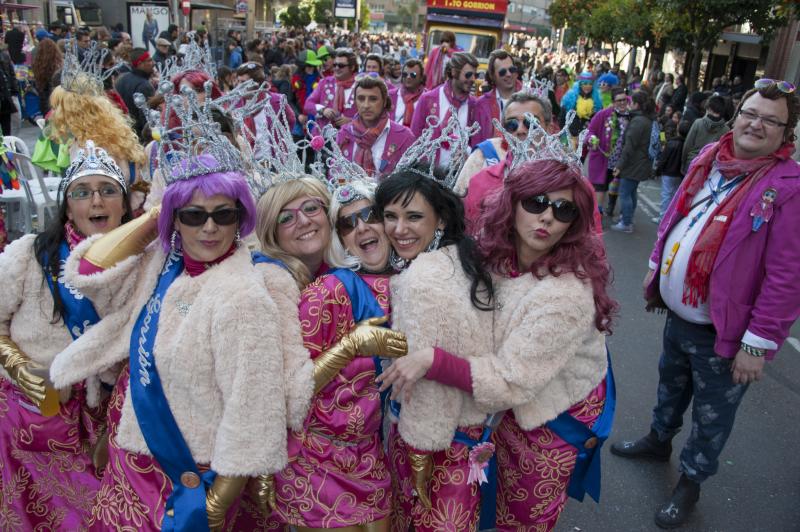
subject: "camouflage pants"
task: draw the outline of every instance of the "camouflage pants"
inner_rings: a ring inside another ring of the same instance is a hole
[[[714,352],[715,332],[712,325],[699,325],[688,322],[669,311],[666,320],[663,337],[663,350],[659,364],[658,402],[653,411],[652,428],[662,441],[673,437],[680,429],[683,423],[683,415],[692,402],[692,418],[691,433],[680,455],[680,468],[692,481],[701,482],[717,472],[719,456],[732,430],[737,409],[748,386],[732,383],[731,359],[719,357]]]

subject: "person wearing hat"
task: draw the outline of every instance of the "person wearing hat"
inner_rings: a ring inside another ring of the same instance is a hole
[[[153,55],[153,59],[156,65],[163,66],[163,65],[170,55],[170,48],[171,44],[169,40],[160,37],[155,40],[155,46],[156,50]]]
[[[333,49],[329,46],[325,45],[321,45],[316,52],[316,57],[323,63],[320,69],[323,77],[332,76],[333,74],[333,64],[334,60]]]
[[[603,107],[599,92],[594,85],[594,75],[589,71],[584,71],[578,77],[572,88],[564,96],[561,103],[561,113],[559,119],[559,123],[563,128],[566,124],[566,117],[569,111],[576,111],[576,118],[570,124],[569,132],[573,137],[577,137],[580,132],[586,125],[595,113],[601,110]]]
[[[57,389],[46,378],[55,356],[100,320],[91,300],[64,280],[64,264],[71,250],[90,236],[109,231],[131,219],[127,183],[119,167],[108,153],[88,140],[73,160],[60,184],[57,216],[49,221],[43,232],[24,236],[8,245],[0,257],[2,297],[0,301],[0,390],[3,406],[0,410],[0,482],[4,487],[4,496],[0,498],[0,510],[13,528],[20,530],[48,529],[75,530],[84,528],[100,486],[100,480],[88,450],[96,444],[105,410],[98,379],[94,377]]]
[[[312,50],[302,50],[298,56],[297,61],[298,68],[291,78],[291,85],[295,101],[299,124],[302,125],[306,123],[309,118],[313,118],[314,115],[309,115],[302,113],[306,100],[312,93],[316,87],[321,77],[318,68],[324,64]]]

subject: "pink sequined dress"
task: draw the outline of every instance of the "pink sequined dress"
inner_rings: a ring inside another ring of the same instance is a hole
[[[375,366],[372,357],[358,357],[340,372],[338,376],[319,392],[313,400],[302,431],[288,433],[289,465],[275,477],[278,507],[272,518],[296,526],[323,528],[336,528],[370,523],[387,517],[391,509],[391,480],[387,461],[380,438],[381,424],[380,398],[375,380]],[[305,344],[313,359],[337,343],[342,336],[355,327],[351,302],[344,285],[333,275],[324,275],[307,287],[302,293],[299,314]],[[389,316],[389,276],[367,274],[360,276],[369,286],[384,312]]]

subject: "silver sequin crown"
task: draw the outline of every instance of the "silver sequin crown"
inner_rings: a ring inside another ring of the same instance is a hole
[[[61,86],[68,91],[96,96],[104,94],[104,80],[113,74],[114,68],[104,70],[103,65],[104,60],[109,50],[99,46],[97,42],[92,42],[89,48],[83,50],[83,59],[79,59],[79,53],[76,39],[72,38],[66,46],[61,75]]]
[[[567,114],[565,127],[556,133],[550,134],[538,121],[534,115],[526,112],[525,119],[530,123],[527,136],[523,139],[519,139],[513,134],[505,130],[497,119],[493,120],[493,125],[498,129],[509,146],[508,153],[512,159],[509,172],[524,163],[542,160],[555,160],[581,171],[581,159],[584,142],[588,133],[586,129],[582,130],[578,136],[577,146],[573,149],[573,142],[569,130],[569,126],[576,117],[575,111],[571,111]]]
[[[170,80],[181,73],[193,70],[201,71],[207,73],[212,79],[216,79],[217,70],[217,66],[209,46],[206,41],[202,47],[197,43],[196,36],[196,32],[190,32],[186,35],[190,38],[184,56],[172,56],[156,67],[160,80]]]
[[[115,161],[104,149],[97,147],[92,140],[87,140],[85,146],[79,150],[67,170],[59,185],[59,196],[63,197],[64,194],[71,183],[80,178],[89,175],[101,175],[109,177],[117,181],[123,190],[127,191],[127,184],[121,170]]]
[[[374,188],[376,184],[374,179],[360,166],[354,162],[347,159],[342,152],[340,147],[336,141],[337,130],[330,125],[326,125],[322,131],[322,135],[326,142],[323,152],[328,156],[325,160],[326,178],[326,183],[332,195],[340,204],[344,205],[364,198],[351,184],[359,181],[365,183],[370,187]]]
[[[470,137],[479,131],[480,126],[477,122],[467,127],[462,126],[458,118],[458,111],[451,106],[448,120],[441,132],[439,137],[433,138],[441,122],[437,116],[430,116],[426,119],[427,127],[402,156],[395,168],[394,172],[405,171],[412,171],[436,180],[449,189],[453,188],[460,172],[471,153],[470,142]],[[434,173],[438,166],[437,155],[442,150],[450,150],[450,160],[446,168],[441,168],[443,180],[437,179]]]

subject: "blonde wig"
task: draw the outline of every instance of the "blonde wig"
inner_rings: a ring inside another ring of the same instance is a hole
[[[262,196],[258,202],[256,232],[263,253],[272,258],[285,263],[301,290],[313,280],[313,275],[301,260],[285,252],[279,245],[277,239],[278,225],[277,221],[281,210],[289,203],[303,196],[309,196],[321,199],[327,213],[330,207],[331,197],[326,185],[316,178],[305,177],[286,181],[271,187]],[[335,230],[331,224],[331,239],[324,254],[324,262],[331,267],[348,267],[341,245],[335,250],[331,242],[338,239],[333,237]]]
[[[360,269],[361,265],[360,258],[356,255],[349,253],[345,247],[342,238],[335,229],[339,214],[343,206],[334,195],[332,198],[328,216],[331,224],[335,231],[335,235],[332,239],[331,248],[337,255],[344,257],[348,268],[355,270]],[[372,182],[368,182],[358,179],[354,179],[348,185],[356,194],[369,202],[374,204],[376,184]]]
[[[132,121],[103,94],[95,95],[88,94],[88,85],[94,82],[87,79],[77,78],[69,91],[60,86],[55,88],[50,97],[50,102],[53,112],[49,121],[50,130],[49,135],[50,139],[60,143],[66,143],[74,139],[81,146],[88,140],[93,140],[117,160],[141,164],[145,162],[145,154],[132,127]],[[76,90],[82,83],[87,83],[87,91]]]

